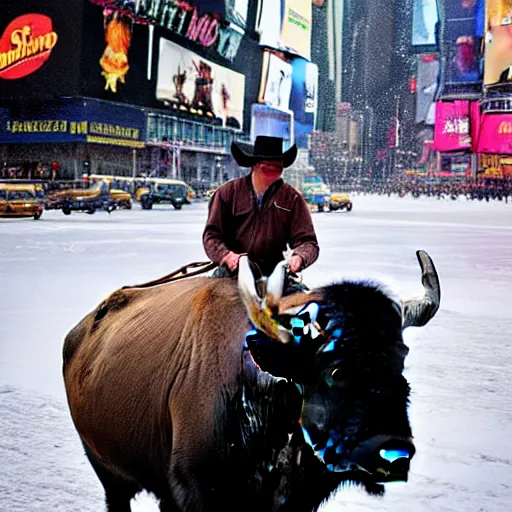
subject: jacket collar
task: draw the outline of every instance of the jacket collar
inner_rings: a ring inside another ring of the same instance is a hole
[[[282,178],[279,178],[267,188],[263,195],[262,202],[263,207],[269,199],[280,189],[284,182]],[[257,195],[254,189],[252,181],[252,170],[246,177],[245,179],[248,190],[250,191],[255,200],[257,200]]]

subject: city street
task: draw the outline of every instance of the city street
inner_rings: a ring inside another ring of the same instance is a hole
[[[415,250],[424,249],[432,256],[440,276],[442,293],[441,310],[426,328],[410,328],[404,337],[411,351],[406,362],[406,376],[412,388],[410,415],[417,450],[408,483],[390,486],[384,498],[370,498],[359,490],[343,489],[324,507],[323,512],[397,511],[509,512],[512,507],[512,316],[510,294],[512,274],[512,203],[420,199],[354,195],[354,211],[313,214],[321,250],[319,261],[304,273],[304,280],[311,288],[342,278],[373,278],[383,282],[404,298],[423,293]],[[178,211],[169,206],[157,206],[151,211],[141,210],[137,202],[133,210],[65,215],[58,211],[45,211],[41,220],[0,220],[0,510],[7,512],[103,512],[103,490],[84,454],[68,412],[62,377],[61,345],[68,330],[110,293],[119,287],[155,279],[189,262],[206,260],[201,241],[207,208],[205,203],[193,203]],[[150,496],[137,497],[133,509],[137,512],[156,512],[158,506]]]

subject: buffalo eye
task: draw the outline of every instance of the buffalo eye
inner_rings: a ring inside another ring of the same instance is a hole
[[[330,370],[327,376],[327,381],[330,387],[348,387],[348,382],[345,375],[341,368],[335,368]]]
[[[333,381],[334,382],[339,382],[343,381],[343,378],[342,373],[340,368],[335,368],[331,373],[331,378]]]

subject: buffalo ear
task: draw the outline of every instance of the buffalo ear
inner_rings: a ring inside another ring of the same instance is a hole
[[[303,356],[302,351],[299,345],[295,343],[289,343],[285,344],[281,342],[268,337],[259,331],[254,334],[247,336],[247,344],[253,358],[257,364],[263,371],[267,372],[276,377],[280,377],[292,380],[296,382],[302,382],[303,374]]]

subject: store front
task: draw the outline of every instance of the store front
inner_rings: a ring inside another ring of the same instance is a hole
[[[472,113],[472,118],[475,143],[473,148],[478,154],[478,178],[483,179],[512,179],[512,103],[509,97],[488,99],[482,102],[482,109]]]
[[[139,153],[145,150],[145,116],[143,110],[135,107],[123,106],[97,100],[75,98],[44,103],[33,106],[18,106],[0,110],[0,158],[3,166],[21,166],[25,162],[38,162],[43,166],[57,161],[60,179],[78,179],[83,172],[126,175],[135,175],[138,170]]]
[[[462,100],[440,102],[436,103],[436,114],[433,146],[437,153],[437,165],[434,175],[446,179],[463,180],[471,177],[472,169],[472,149],[473,145],[471,115],[471,102]]]

